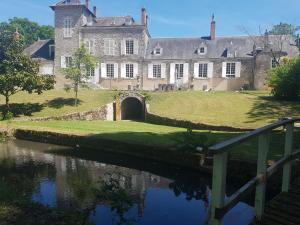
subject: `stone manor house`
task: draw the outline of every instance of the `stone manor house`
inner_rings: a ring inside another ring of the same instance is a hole
[[[95,6],[91,11],[89,0],[82,4],[81,0],[64,0],[51,7],[55,14],[55,40],[39,40],[24,51],[41,62],[40,74],[54,74],[59,83],[67,82],[60,71],[71,64],[73,51],[83,42],[90,53],[100,60],[98,66],[89,72],[90,76],[89,82],[95,87],[104,89],[137,90],[189,89],[200,90],[238,90],[242,88],[253,89],[265,89],[267,71],[277,63],[278,59],[285,56],[294,57],[300,55],[294,40],[291,36],[276,36],[267,34],[258,36],[216,37],[216,23],[213,16],[211,23],[210,36],[191,38],[152,38],[148,29],[149,18],[146,9],[141,9],[141,22],[137,22],[132,16],[112,17],[97,17],[97,10]]]

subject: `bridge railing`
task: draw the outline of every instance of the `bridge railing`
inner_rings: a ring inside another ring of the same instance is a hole
[[[283,167],[282,188],[282,192],[287,192],[290,187],[292,161],[300,157],[300,151],[293,151],[293,142],[294,124],[300,121],[300,117],[299,119],[287,119],[258,129],[248,133],[215,145],[209,148],[210,151],[213,155],[213,170],[212,193],[212,206],[211,225],[219,225],[223,224],[223,219],[226,213],[228,212],[246,196],[249,195],[256,187],[255,198],[255,213],[257,218],[261,220],[265,206],[265,196],[267,179],[277,171]],[[233,147],[256,137],[258,137],[258,148],[257,171],[257,176],[255,177],[243,186],[225,201],[226,182],[227,172],[228,156]],[[267,157],[270,146],[270,135],[272,131],[280,127],[284,127],[285,137],[284,156],[269,168],[267,165]]]

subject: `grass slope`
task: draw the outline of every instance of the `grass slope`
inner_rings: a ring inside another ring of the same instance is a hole
[[[94,109],[104,105],[113,100],[113,91],[103,91],[87,89],[81,90],[79,92],[80,105],[76,108],[74,106],[74,91],[67,92],[62,89],[54,89],[56,90],[47,91],[40,95],[35,94],[19,93],[11,97],[11,107],[13,112],[18,116],[30,116],[39,117],[58,116],[71,113],[78,112],[86,111]],[[3,96],[0,96],[0,109],[4,109],[4,100]]]
[[[155,114],[166,117],[191,121],[214,125],[222,125],[243,128],[257,128],[273,122],[282,117],[300,117],[300,102],[296,102],[278,101],[273,99],[268,92],[257,92],[257,91],[241,93],[229,92],[214,92],[210,93],[206,92],[200,92],[191,91],[187,92],[153,93],[150,103],[150,111]]]

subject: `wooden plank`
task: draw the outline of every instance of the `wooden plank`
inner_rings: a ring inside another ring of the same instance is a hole
[[[285,150],[284,155],[287,157],[291,155],[293,151],[293,134],[294,124],[290,124],[286,125],[285,144]],[[290,188],[291,176],[292,162],[288,162],[284,165],[283,170],[282,187],[282,191],[284,192],[288,192]]]
[[[269,149],[270,143],[270,132],[266,132],[268,133],[264,133],[259,136],[258,151],[258,152],[257,175],[264,174],[267,172],[267,157]],[[264,181],[259,183],[256,188],[255,201],[255,208],[256,216],[259,220],[262,216],[264,211],[265,206],[265,202],[266,182],[266,177]]]
[[[221,143],[219,143],[209,148],[210,152],[213,154],[217,154],[225,151],[229,148],[235,145],[239,144],[257,136],[261,134],[275,129],[286,125],[288,124],[292,124],[296,122],[300,121],[300,118],[296,119],[283,120],[273,124],[257,129],[246,134],[230,139]]]

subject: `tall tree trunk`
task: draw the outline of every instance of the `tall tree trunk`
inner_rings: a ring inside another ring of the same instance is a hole
[[[9,95],[7,93],[5,96],[5,100],[6,108],[7,112],[10,111],[9,99]]]
[[[78,103],[78,84],[76,84],[75,89],[75,107],[77,107]]]

